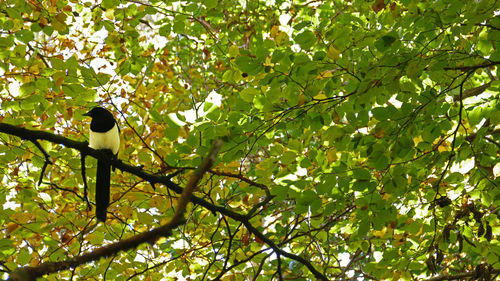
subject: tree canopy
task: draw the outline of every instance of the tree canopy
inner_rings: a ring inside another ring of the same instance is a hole
[[[0,200],[1,205],[0,270],[13,280],[176,280],[448,280],[463,279],[492,280],[500,274],[500,190],[499,186],[500,118],[498,67],[500,60],[500,3],[495,0],[460,1],[452,0],[419,1],[415,0],[245,1],[225,0],[177,1],[163,0],[105,1],[6,0],[0,2]],[[121,128],[122,143],[111,179],[111,202],[106,223],[97,222],[93,208],[96,160],[105,156],[87,147],[89,120],[81,115],[97,104],[113,112]]]

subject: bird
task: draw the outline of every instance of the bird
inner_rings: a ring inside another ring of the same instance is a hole
[[[93,108],[88,112],[82,115],[91,117],[89,137],[89,146],[94,149],[99,150],[106,154],[111,158],[117,157],[120,144],[120,129],[116,120],[111,112],[104,108],[98,106]],[[109,161],[98,159],[97,161],[96,184],[95,192],[96,210],[96,216],[99,221],[106,222],[106,211],[109,204],[110,196],[110,183],[111,165]]]

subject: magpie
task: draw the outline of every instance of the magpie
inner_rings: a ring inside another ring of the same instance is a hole
[[[104,108],[100,107],[94,107],[93,109],[82,115],[91,117],[89,141],[89,146],[94,149],[99,150],[108,155],[112,158],[117,156],[118,151],[120,144],[120,130],[117,122],[114,118],[111,112]],[[110,196],[110,180],[111,166],[109,162],[98,159],[97,166],[95,196],[96,206],[96,218],[104,223],[106,219],[106,210],[109,204]]]

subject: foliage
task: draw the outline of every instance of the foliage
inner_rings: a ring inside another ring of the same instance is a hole
[[[207,173],[194,194],[206,203],[187,205],[186,223],[153,244],[142,244],[136,250],[118,251],[107,258],[45,276],[47,280],[89,279],[144,280],[184,280],[227,280],[404,279],[425,279],[437,274],[481,278],[500,273],[500,235],[499,142],[498,65],[500,61],[500,33],[499,2],[492,0],[462,1],[447,0],[425,1],[410,0],[254,1],[122,1],[118,0],[90,1],[7,0],[0,2],[0,123],[55,133],[72,140],[86,140],[89,121],[81,115],[97,103],[114,111],[123,131],[119,159],[152,175],[173,175],[172,181],[183,187],[216,138],[225,142],[213,168]],[[178,194],[165,185],[152,183],[146,178],[118,170],[112,174],[111,197],[107,224],[98,224],[84,199],[80,163],[81,151],[49,141],[31,142],[4,132],[0,136],[1,214],[0,265],[7,274],[19,267],[66,260],[165,224],[174,213]],[[96,159],[87,158],[88,197],[92,202]],[[46,161],[45,150],[53,162],[41,173]]]

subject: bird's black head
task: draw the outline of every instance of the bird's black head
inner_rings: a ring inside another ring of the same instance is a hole
[[[116,122],[111,112],[110,113],[107,109],[100,107],[94,107],[93,109],[82,115],[91,117],[92,119],[90,126],[91,130],[95,132],[106,132],[111,129],[115,126]]]
[[[94,107],[93,109],[88,112],[82,115],[87,116],[88,116],[92,118],[102,119],[113,118],[113,116],[107,109],[100,107]]]

